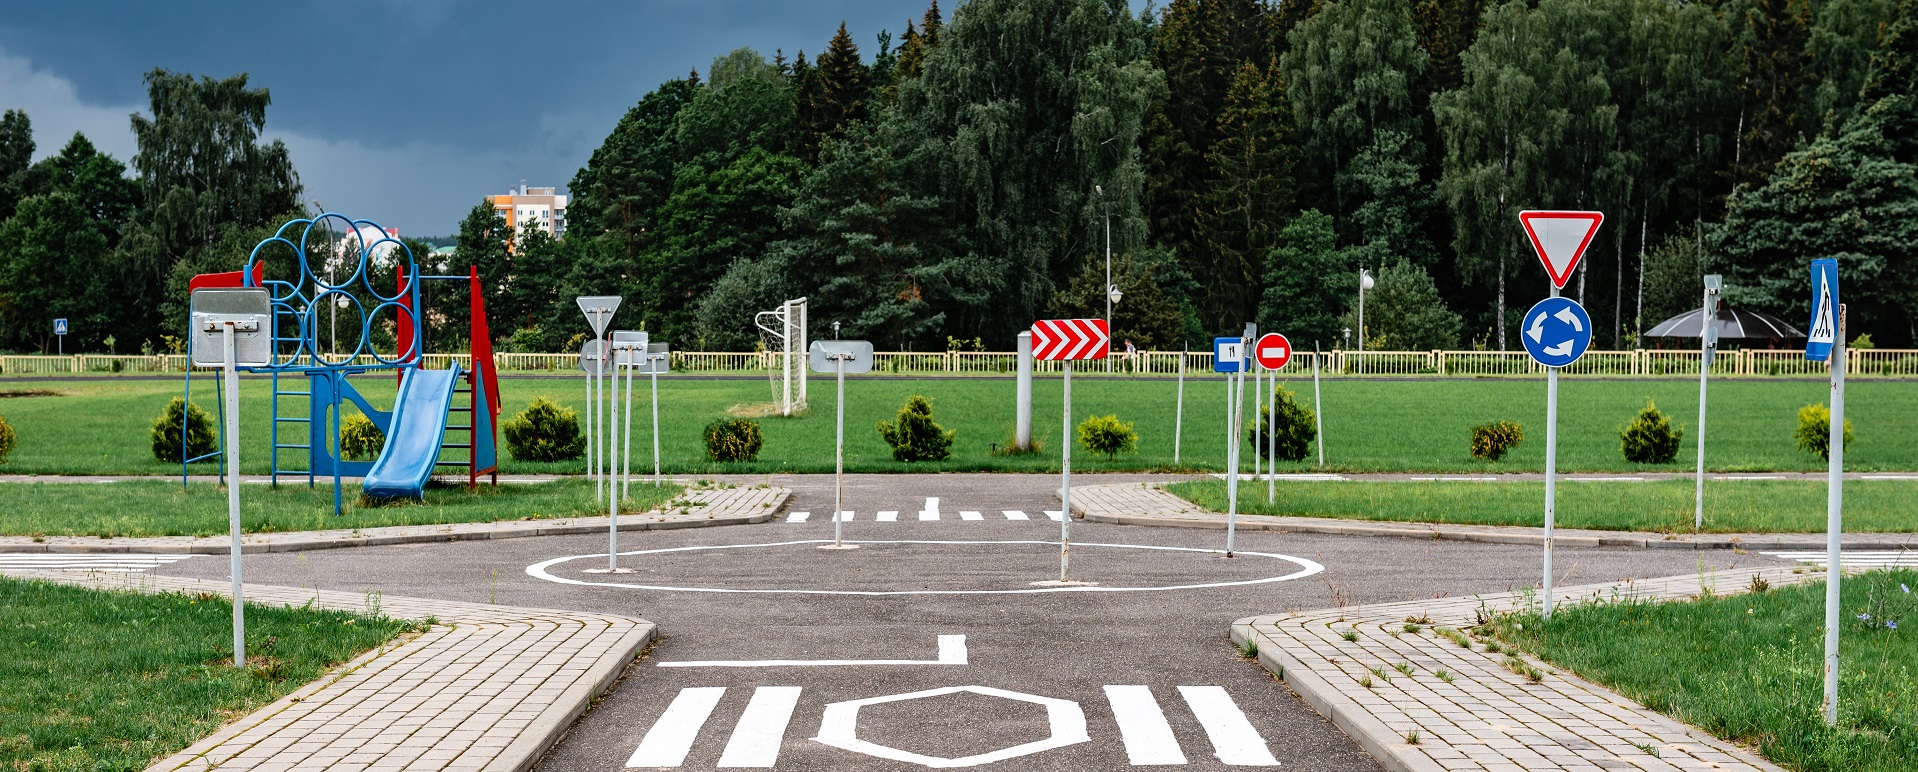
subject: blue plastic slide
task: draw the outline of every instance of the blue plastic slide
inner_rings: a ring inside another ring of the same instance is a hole
[[[459,369],[435,370],[411,368],[404,376],[398,392],[383,450],[364,479],[363,494],[373,499],[422,498],[424,487],[433,476],[447,423],[447,416],[460,374]]]

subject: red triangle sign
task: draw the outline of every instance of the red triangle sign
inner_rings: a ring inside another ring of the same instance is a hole
[[[1555,286],[1561,289],[1565,286],[1604,219],[1603,213],[1594,211],[1524,211],[1519,213],[1519,218],[1531,244]]]

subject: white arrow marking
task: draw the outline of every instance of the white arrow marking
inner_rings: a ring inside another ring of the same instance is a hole
[[[968,653],[964,635],[938,635],[938,657],[932,660],[750,660],[657,662],[657,667],[769,667],[882,665],[886,666],[909,665],[968,665]]]
[[[1570,308],[1563,308],[1554,315],[1560,320],[1571,325],[1575,331],[1584,332],[1582,325]]]
[[[1525,331],[1527,335],[1533,339],[1535,343],[1542,341],[1543,325],[1546,315],[1542,311],[1538,316],[1534,318],[1529,328]]]
[[[1573,341],[1567,340],[1556,346],[1543,348],[1544,353],[1555,356],[1569,356],[1574,348]]]

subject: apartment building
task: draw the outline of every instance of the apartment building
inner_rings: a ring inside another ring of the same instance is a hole
[[[556,238],[563,238],[565,231],[565,215],[569,196],[557,194],[555,187],[528,187],[523,183],[507,195],[497,195],[487,197],[497,212],[513,226],[516,231],[522,227],[535,226]]]

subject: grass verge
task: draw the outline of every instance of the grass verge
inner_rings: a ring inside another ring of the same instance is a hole
[[[1241,513],[1459,525],[1504,525],[1542,527],[1543,482],[1406,482],[1280,481],[1276,503],[1267,504],[1267,483],[1241,483],[1238,509]],[[1637,482],[1564,481],[1557,486],[1555,525],[1566,528],[1674,533],[1691,533],[1694,520],[1694,484],[1687,479]],[[1816,480],[1742,480],[1707,482],[1704,533],[1789,533],[1824,532],[1826,525],[1826,484]],[[1845,485],[1845,526],[1849,532],[1918,532],[1918,483],[1901,480],[1862,480]],[[1173,483],[1166,490],[1214,512],[1224,512],[1227,506],[1225,482],[1217,480]]]
[[[329,669],[420,626],[410,622],[306,608],[247,606],[248,668],[231,668],[231,604],[222,597],[101,591],[0,577],[0,690],[0,769],[63,772],[67,770],[139,770],[319,677]]]
[[[547,483],[484,485],[469,492],[464,485],[429,485],[424,501],[366,505],[359,501],[358,486],[349,484],[343,491],[345,510],[339,517],[332,514],[333,495],[330,485],[283,485],[277,488],[250,484],[242,486],[242,527],[247,534],[388,526],[564,518],[607,514],[606,503],[596,501],[593,484],[583,479],[565,479]],[[213,484],[194,484],[183,489],[177,482],[141,481],[105,484],[55,483],[16,484],[0,487],[9,504],[0,508],[0,535],[132,537],[151,536],[210,536],[229,532],[225,489]],[[635,481],[628,499],[622,499],[622,512],[643,512],[676,498],[683,487],[669,484],[658,488]]]
[[[1559,608],[1548,623],[1531,613],[1498,617],[1487,627],[1498,639],[1722,738],[1753,747],[1773,762],[1806,771],[1888,772],[1918,769],[1918,624],[1918,572],[1906,570],[1849,576],[1842,584],[1845,625],[1841,636],[1840,725],[1827,728],[1821,716],[1824,595],[1823,583],[1676,603],[1630,602],[1593,603]]]
[[[1282,462],[1281,471],[1536,472],[1543,468],[1544,383],[1536,380],[1430,381],[1326,380],[1322,387],[1328,467]],[[851,472],[1058,471],[1061,428],[1059,378],[1038,378],[1034,385],[1032,426],[1047,452],[1015,458],[993,454],[1013,436],[1015,381],[855,377],[847,381],[846,465]],[[153,460],[147,427],[181,391],[179,380],[90,379],[50,381],[35,378],[31,386],[60,393],[3,400],[0,412],[18,432],[18,448],[0,468],[6,474],[179,474],[179,466]],[[1566,377],[1562,379],[1558,462],[1563,471],[1690,471],[1695,463],[1697,383],[1683,380],[1620,381]],[[662,460],[669,474],[832,472],[835,408],[830,379],[813,385],[811,409],[795,417],[760,417],[765,446],[756,462],[721,464],[706,459],[700,433],[709,421],[770,402],[774,391],[765,380],[712,380],[673,376],[659,380]],[[1166,380],[1124,380],[1090,376],[1074,379],[1074,423],[1108,413],[1136,425],[1139,449],[1110,461],[1075,447],[1073,469],[1084,472],[1222,468],[1225,455],[1224,385],[1218,377],[1191,377],[1186,384],[1179,464],[1173,461],[1177,384]],[[1824,460],[1795,448],[1797,409],[1829,398],[1824,381],[1723,380],[1712,383],[1708,463],[1720,471],[1820,471]],[[1857,437],[1845,453],[1852,471],[1918,470],[1918,387],[1909,382],[1863,381],[1848,386],[1847,411]],[[892,419],[914,393],[932,398],[934,420],[957,433],[949,461],[911,463],[894,461],[874,425]],[[1618,430],[1642,408],[1652,397],[1687,434],[1670,464],[1636,465],[1622,459]],[[268,472],[270,392],[266,380],[248,377],[242,383],[242,461],[248,474]],[[584,384],[579,379],[506,379],[501,382],[504,420],[541,395],[575,410],[584,406]],[[1502,418],[1522,422],[1529,437],[1498,463],[1469,458],[1470,427]],[[649,389],[638,383],[633,418],[635,471],[651,468]],[[584,462],[528,463],[501,453],[502,472],[581,474]],[[376,408],[391,405],[395,389],[391,375],[351,381]],[[212,379],[200,378],[194,386],[195,403],[214,411]],[[1310,380],[1283,384],[1310,403]],[[203,464],[198,473],[217,474],[216,464]]]

